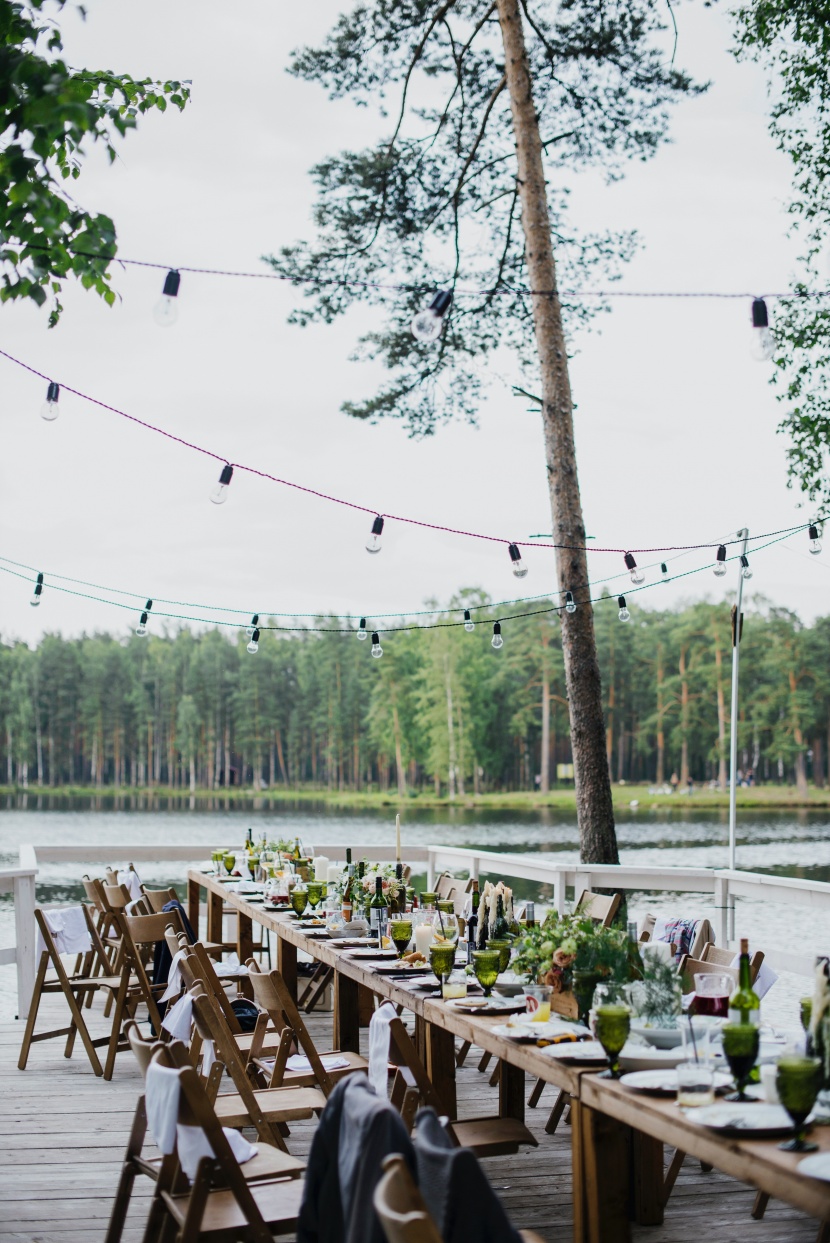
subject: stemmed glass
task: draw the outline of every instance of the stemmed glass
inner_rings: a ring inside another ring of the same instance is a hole
[[[597,986],[594,993],[593,1010],[593,1021],[595,1037],[601,1044],[609,1060],[609,1069],[599,1076],[604,1078],[619,1079],[622,1073],[619,1064],[619,1055],[625,1044],[630,1031],[631,1010],[625,999],[625,995],[621,986],[608,984]]]
[[[315,881],[309,881],[307,884],[307,895],[309,905],[313,912],[324,897],[326,886],[325,882]]]
[[[472,955],[475,974],[482,987],[485,997],[489,997],[498,977],[500,966],[500,951],[490,949],[482,951],[474,951]]]
[[[308,892],[305,887],[296,886],[291,890],[290,901],[293,910],[299,919],[306,909],[308,898]]]
[[[500,957],[500,972],[506,971],[509,965],[512,941],[505,939],[488,939],[486,943],[486,949],[498,952]]]
[[[432,918],[433,938],[438,942],[447,942],[457,945],[459,938],[459,927],[457,918],[454,914],[437,910]]]
[[[745,1102],[753,1100],[744,1092],[752,1070],[757,1060],[759,1047],[759,1027],[754,1023],[725,1024],[721,1031],[723,1050],[735,1081],[736,1091],[725,1098],[731,1102]]]
[[[223,851],[223,861],[227,874],[231,875],[235,866],[236,860],[236,854],[232,851]]]
[[[391,919],[389,922],[389,931],[390,937],[400,957],[404,956],[412,938],[413,928],[413,921],[411,919]]]
[[[260,858],[259,854],[255,853],[249,853],[247,857],[247,865],[252,882],[256,877],[256,873],[259,866]]]
[[[429,958],[432,969],[440,985],[443,980],[443,976],[451,973],[454,966],[456,947],[454,943],[433,943],[429,948]]]
[[[785,1151],[802,1153],[816,1150],[818,1145],[804,1140],[805,1130],[804,1124],[814,1105],[822,1084],[822,1061],[817,1058],[794,1055],[786,1055],[777,1062],[776,1087],[780,1102],[792,1119],[796,1133],[794,1139],[780,1143],[779,1148]]]

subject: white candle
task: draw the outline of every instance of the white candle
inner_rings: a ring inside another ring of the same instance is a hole
[[[327,871],[327,881],[330,883],[337,883],[340,879],[342,870],[340,866],[336,864],[329,864]]]
[[[401,863],[401,846],[400,823],[400,816],[399,813],[396,817],[396,861]]]
[[[431,923],[424,922],[416,926],[414,937],[416,950],[422,954],[425,958],[429,959],[429,947],[432,943],[433,939],[433,931]]]
[[[314,877],[316,881],[325,881],[328,877],[328,873],[329,859],[325,856],[319,855],[314,858]]]

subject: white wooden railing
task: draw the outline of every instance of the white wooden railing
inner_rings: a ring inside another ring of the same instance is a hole
[[[16,964],[17,976],[18,1018],[27,1019],[35,978],[35,881],[38,869],[34,848],[24,844],[19,851],[19,867],[0,868],[0,893],[13,892],[15,923],[15,946],[0,949],[0,965]]]

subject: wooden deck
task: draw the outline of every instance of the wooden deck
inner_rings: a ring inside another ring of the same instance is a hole
[[[0,1243],[99,1243],[103,1238],[141,1079],[129,1053],[119,1053],[113,1082],[107,1084],[93,1075],[79,1042],[72,1060],[63,1059],[61,1039],[34,1045],[26,1072],[16,1069],[23,1024],[9,1019],[0,1024]],[[781,1203],[771,1202],[763,1222],[749,1217],[755,1193],[717,1172],[703,1174],[698,1164],[687,1158],[660,1227],[633,1227],[632,1238],[638,1243],[699,1243],[704,1237],[715,1243],[814,1243],[819,1224]],[[562,1124],[554,1137],[544,1135],[544,1125],[556,1094],[549,1086],[536,1109],[527,1111],[528,1122],[541,1145],[517,1156],[488,1159],[484,1166],[516,1226],[535,1229],[550,1243],[565,1243],[572,1235],[570,1129]],[[495,1092],[476,1068],[478,1059],[473,1049],[458,1077],[459,1115],[463,1117],[495,1110]],[[123,1243],[139,1243],[144,1226],[149,1183],[138,1179]],[[300,1158],[307,1154],[315,1123],[293,1124],[289,1147]],[[62,998],[47,997],[42,1006],[42,1023],[54,1027],[66,1022]],[[330,1014],[311,1017],[311,1033],[327,1045],[331,1041]],[[94,1035],[105,1033],[98,1000],[89,1023]]]

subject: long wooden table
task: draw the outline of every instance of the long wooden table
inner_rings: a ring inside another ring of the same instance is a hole
[[[201,891],[207,890],[208,939],[222,941],[222,909],[225,902],[238,912],[238,956],[243,963],[251,954],[253,921],[277,934],[279,969],[296,996],[298,950],[335,969],[334,1047],[359,1052],[360,989],[407,1008],[415,1016],[428,1073],[450,1117],[456,1117],[454,1038],[458,1037],[500,1058],[500,1113],[524,1119],[524,1074],[548,1081],[572,1097],[572,1141],[575,1243],[629,1243],[631,1219],[643,1225],[660,1224],[664,1218],[663,1149],[666,1143],[823,1221],[830,1221],[830,1185],[797,1172],[799,1155],[781,1152],[775,1140],[757,1141],[726,1138],[689,1120],[673,1101],[633,1093],[593,1071],[551,1057],[535,1047],[517,1044],[492,1030],[503,1022],[499,1016],[464,1015],[413,986],[415,982],[379,974],[369,962],[354,959],[333,939],[310,936],[285,913],[269,910],[232,891],[212,876],[194,870],[188,871],[188,900],[190,923],[198,931]],[[813,1135],[821,1150],[830,1152],[830,1128],[815,1128]]]

